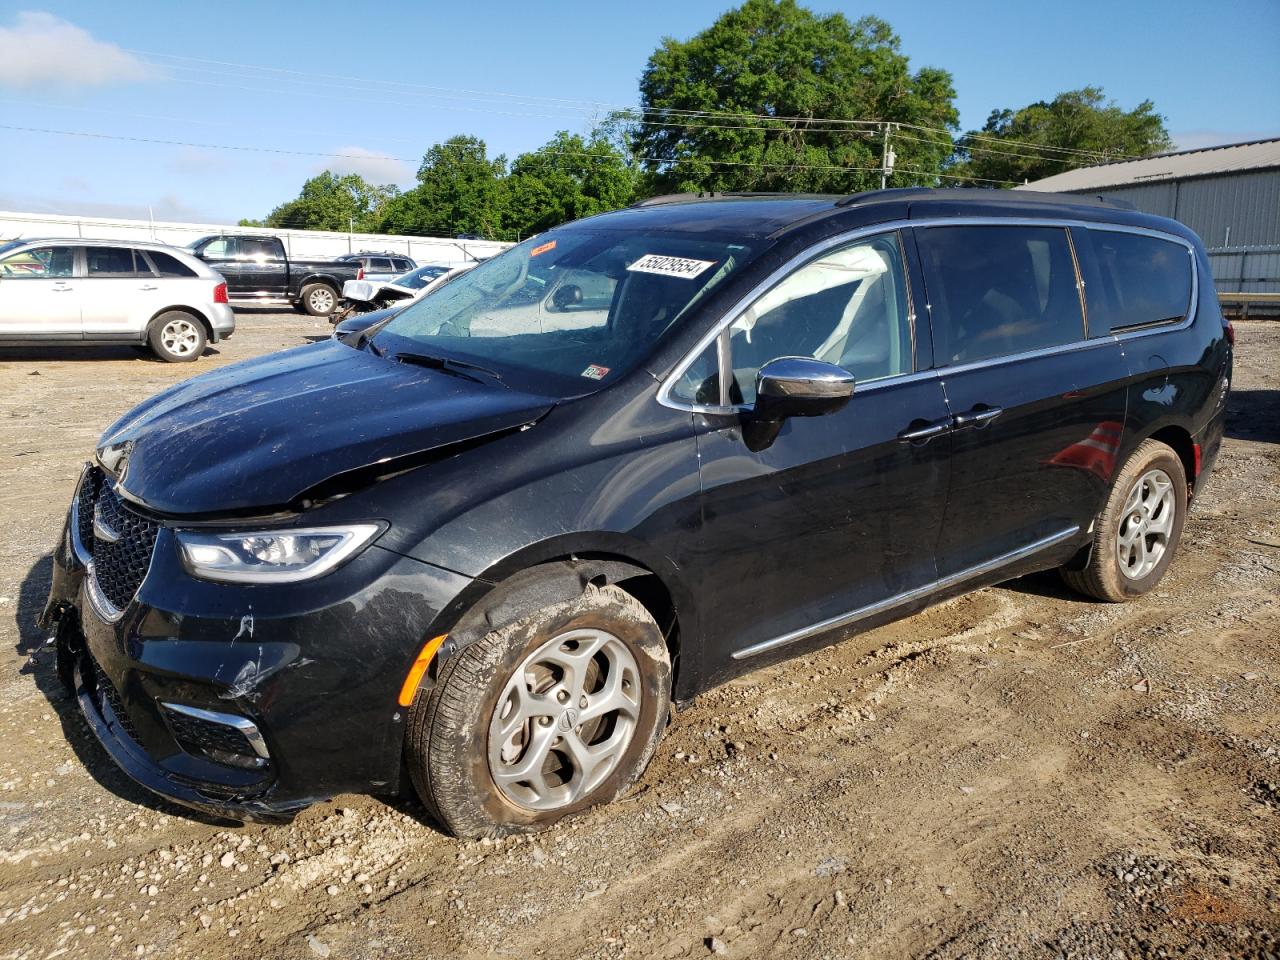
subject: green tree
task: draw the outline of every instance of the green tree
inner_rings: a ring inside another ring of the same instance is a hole
[[[622,152],[601,135],[588,139],[561,131],[539,149],[518,156],[504,182],[504,224],[508,233],[520,237],[543,231],[562,223],[625,206],[634,198],[637,174],[628,164]]]
[[[417,174],[418,185],[395,198],[387,206],[381,225],[382,232],[400,234],[450,236],[462,234],[476,234],[491,238],[499,238],[502,226],[503,196],[501,181],[505,173],[505,156],[488,160],[485,141],[472,136],[458,135],[431,147],[426,153]]]
[[[326,171],[305,182],[298,197],[277,207],[262,221],[241,221],[241,225],[251,225],[291,229],[370,232],[376,229],[384,208],[400,191],[393,185],[378,186],[369,183],[357,174],[339,175]]]
[[[1073,168],[1124,156],[1145,156],[1168,150],[1172,144],[1163,117],[1155,111],[1152,101],[1144,101],[1131,111],[1124,111],[1097,86],[1061,93],[1049,102],[1037,102],[1018,109],[994,109],[981,131],[968,131],[957,143],[957,161],[951,173],[1010,184],[1037,180]]]
[[[640,82],[642,113],[633,117],[635,153],[643,158],[655,188],[673,190],[760,190],[850,192],[878,186],[883,138],[876,126],[828,121],[881,121],[915,125],[894,139],[896,170],[890,185],[931,183],[953,150],[949,132],[958,123],[950,74],[927,67],[913,73],[889,24],[870,16],[852,23],[841,14],[818,16],[791,0],[748,0],[740,7],[723,14],[712,26],[685,42],[666,37],[649,60]]]

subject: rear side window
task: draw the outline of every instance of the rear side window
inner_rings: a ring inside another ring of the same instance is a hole
[[[1189,313],[1192,289],[1192,266],[1189,249],[1178,243],[1145,235],[1114,231],[1090,230],[1091,238],[1099,268],[1112,331],[1180,321]]]
[[[195,271],[170,254],[152,250],[149,255],[161,277],[194,277],[198,275]]]
[[[279,260],[280,254],[277,243],[273,240],[249,238],[238,238],[238,255],[241,259],[262,260]]]
[[[85,247],[87,275],[92,278],[132,278],[137,276],[132,249],[125,248],[104,247]],[[145,275],[150,276],[149,268]]]
[[[1084,318],[1071,245],[1065,228],[1026,226],[946,226],[917,229],[917,238],[926,273],[926,281],[932,312],[936,356],[942,364],[968,363],[1076,342],[1085,338]]]
[[[393,272],[394,268],[390,260],[383,258],[374,258],[371,262],[371,272],[382,273],[388,273]]]

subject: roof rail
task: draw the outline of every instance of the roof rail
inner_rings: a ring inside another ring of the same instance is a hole
[[[896,199],[909,195],[933,192],[932,188],[922,187],[903,187],[864,191],[849,195],[837,201],[836,206],[841,207],[853,206],[859,203],[890,199]]]
[[[630,208],[637,208],[697,200],[746,198],[763,197],[794,197],[798,194],[780,191],[699,191],[655,196],[631,204]]]

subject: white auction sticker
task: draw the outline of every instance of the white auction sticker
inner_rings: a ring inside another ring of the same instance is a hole
[[[694,278],[718,261],[706,261],[665,255],[647,254],[627,267],[628,271],[639,272],[685,278]]]

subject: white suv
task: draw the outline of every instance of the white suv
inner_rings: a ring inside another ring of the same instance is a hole
[[[75,239],[71,240],[17,240],[0,244],[0,345],[129,343],[148,346],[161,359],[172,362],[195,361],[209,344],[230,337],[235,325],[224,279],[206,264],[183,251],[162,244],[132,241]]]

